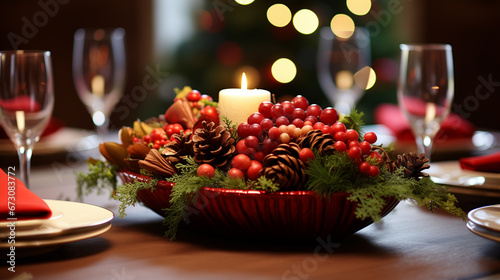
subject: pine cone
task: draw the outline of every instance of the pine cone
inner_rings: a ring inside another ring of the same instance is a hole
[[[335,142],[333,137],[329,134],[325,134],[320,130],[312,130],[308,132],[308,133],[297,138],[296,143],[302,148],[308,148],[312,150],[316,150],[320,155],[326,155],[331,154],[335,151],[334,144]]]
[[[261,170],[260,175],[272,180],[279,185],[280,190],[292,190],[301,188],[305,183],[307,178],[305,173],[306,167],[305,163],[300,158],[299,153],[301,149],[298,144],[292,142],[288,144],[281,144],[263,159],[263,164],[264,168]]]
[[[212,122],[208,123],[204,121],[202,122],[203,128],[196,129],[192,138],[193,143],[194,157],[195,162],[199,164],[207,163],[215,167],[224,168],[229,161],[229,160],[236,152],[235,140],[232,137],[230,132],[225,127],[221,125],[214,127],[216,125]]]
[[[403,173],[405,178],[410,178],[412,177],[418,180],[422,177],[428,177],[429,175],[427,173],[421,172],[425,169],[429,169],[430,165],[426,163],[429,161],[422,152],[419,156],[410,152],[409,154],[398,155],[396,160],[386,163],[387,168],[391,173],[403,166],[404,168]]]
[[[194,143],[191,139],[192,133],[189,132],[185,134],[182,132],[179,134],[174,134],[175,141],[170,141],[167,145],[162,151],[162,155],[169,161],[174,164],[180,162],[184,157],[189,156],[194,156],[194,150],[193,152]]]

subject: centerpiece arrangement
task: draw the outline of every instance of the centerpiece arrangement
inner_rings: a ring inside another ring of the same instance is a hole
[[[140,202],[165,217],[166,235],[174,239],[179,225],[210,234],[258,239],[303,240],[314,240],[319,237],[341,238],[353,233],[388,214],[402,200],[409,199],[433,209],[439,207],[453,214],[464,217],[465,213],[456,206],[456,198],[446,191],[445,187],[433,183],[424,171],[429,165],[425,155],[408,154],[392,155],[391,148],[374,145],[378,138],[374,132],[362,132],[362,113],[353,110],[349,115],[339,115],[336,110],[309,103],[305,97],[299,95],[289,101],[280,102],[260,101],[244,119],[237,121],[219,112],[218,104],[210,97],[188,87],[177,91],[176,99],[163,115],[134,123],[132,127],[123,127],[119,132],[120,143],[107,142],[100,144],[99,148],[106,161],[89,159],[89,172],[77,174],[79,194],[111,187],[113,197],[120,201],[120,215],[125,216],[126,208]],[[117,187],[117,177],[122,178],[123,184]]]

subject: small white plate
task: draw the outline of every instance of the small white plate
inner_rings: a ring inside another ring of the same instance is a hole
[[[453,186],[450,190],[451,192],[467,194],[493,196],[500,197],[500,173],[480,172],[462,169],[458,161],[447,161],[443,162],[430,163],[431,167],[425,172],[429,174],[435,183]]]
[[[500,204],[498,205],[494,205],[486,206],[474,209],[469,212],[468,215],[469,220],[473,222],[477,225],[481,226],[490,230],[496,231],[500,233]]]
[[[472,232],[477,235],[494,241],[500,242],[500,233],[493,231],[487,229],[480,226],[476,224],[471,221],[470,220],[467,224],[467,228]]]

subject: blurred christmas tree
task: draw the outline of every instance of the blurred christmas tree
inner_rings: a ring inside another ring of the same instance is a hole
[[[280,27],[272,25],[269,10],[277,2],[263,1],[256,1],[246,5],[237,4],[244,0],[232,1],[215,0],[207,1],[203,9],[193,11],[193,18],[197,31],[177,49],[174,55],[169,58],[169,67],[165,71],[184,77],[186,84],[213,96],[216,100],[219,91],[224,88],[239,87],[241,74],[245,72],[249,79],[249,88],[262,88],[271,91],[278,100],[300,94],[305,96],[313,103],[319,104],[323,107],[331,105],[319,86],[316,69],[319,29],[324,26],[329,26],[333,17],[338,14],[344,14],[351,18],[356,26],[365,27],[370,34],[372,65],[377,78],[372,88],[368,89],[358,103],[357,107],[366,113],[368,124],[372,121],[372,113],[377,104],[384,102],[396,102],[395,81],[397,68],[396,63],[399,52],[398,44],[394,29],[396,14],[400,12],[393,2],[388,0],[306,1],[288,1],[284,4],[280,4],[277,14]],[[279,82],[271,70],[272,65],[280,58],[286,58],[295,65],[296,71],[289,82]],[[310,34],[301,34],[300,29],[300,20],[294,23],[298,11],[305,10],[314,17],[304,19],[301,24],[306,24]]]

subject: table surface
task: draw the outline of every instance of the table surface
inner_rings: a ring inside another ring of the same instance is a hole
[[[213,237],[185,230],[179,231],[177,240],[171,241],[163,236],[165,228],[162,224],[162,218],[142,205],[127,209],[128,216],[124,218],[114,217],[110,231],[97,237],[65,244],[51,252],[41,255],[16,259],[16,273],[9,272],[3,258],[0,267],[0,279],[110,279],[114,280],[135,279],[340,279],[500,279],[500,243],[480,237],[469,231],[462,219],[440,211],[432,213],[427,209],[416,206],[408,202],[402,202],[379,223],[371,225],[337,243],[325,240],[312,244],[253,242]],[[74,172],[86,170],[85,164],[68,156],[65,161],[55,161],[36,166],[32,170],[31,189],[40,196],[47,199],[76,200],[76,185]],[[84,198],[84,202],[105,207],[117,213],[119,203],[109,198],[109,194],[90,194]],[[470,201],[475,205],[485,204],[485,201]]]

